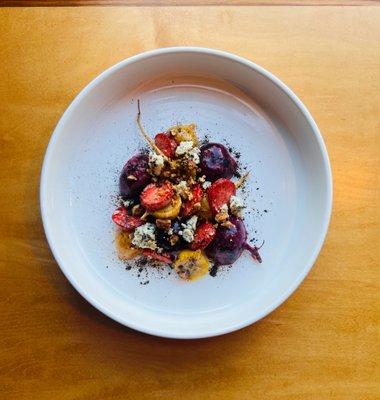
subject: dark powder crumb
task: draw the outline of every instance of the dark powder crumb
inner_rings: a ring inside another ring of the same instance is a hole
[[[265,209],[263,211],[266,213],[269,211]]]
[[[202,146],[208,144],[210,141],[209,135],[206,134],[202,140],[201,141],[200,145]]]
[[[217,275],[218,267],[217,265],[214,265],[210,270],[209,272],[210,276],[215,277]]]

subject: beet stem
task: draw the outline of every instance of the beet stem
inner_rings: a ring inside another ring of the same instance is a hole
[[[259,249],[263,246],[264,242],[263,243],[260,247],[252,246],[247,243],[244,244],[244,248],[250,252],[251,256],[255,259],[260,263],[262,263],[262,259],[259,253]]]
[[[168,161],[168,159],[163,153],[155,144],[154,142],[149,136],[146,132],[141,122],[140,100],[138,98],[137,102],[137,106],[138,110],[136,121],[142,135],[155,152],[160,155],[163,156],[164,160]]]

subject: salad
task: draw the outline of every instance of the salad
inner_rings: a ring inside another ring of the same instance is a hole
[[[165,132],[159,133],[152,139],[145,131],[141,121],[140,105],[138,101],[137,123],[142,134],[149,146],[149,151],[137,154],[128,160],[123,168],[119,179],[120,201],[119,207],[112,213],[112,220],[117,225],[116,246],[119,258],[127,261],[142,257],[157,262],[167,264],[176,271],[179,277],[186,280],[195,280],[208,273],[215,275],[218,267],[222,265],[232,265],[240,256],[247,249],[256,261],[261,262],[258,248],[247,243],[247,232],[243,221],[244,203],[237,193],[239,188],[244,185],[249,173],[245,174],[236,181],[231,180],[237,171],[238,166],[236,161],[224,145],[217,143],[208,143],[201,145],[196,133],[196,124],[178,125],[170,128]]]

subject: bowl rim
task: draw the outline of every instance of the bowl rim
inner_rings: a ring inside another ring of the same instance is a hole
[[[148,334],[161,337],[181,339],[193,339],[217,336],[238,330],[248,326],[265,317],[287,300],[290,296],[300,285],[315,263],[326,237],[332,212],[333,192],[332,172],[326,147],[317,125],[307,108],[289,87],[273,74],[257,64],[247,59],[229,52],[208,48],[179,46],[181,47],[168,47],[155,49],[136,54],[113,65],[98,75],[85,86],[76,96],[64,112],[54,130],[48,144],[42,165],[40,183],[40,206],[43,225],[46,237],[54,258],[65,276],[78,292],[92,305],[110,318],[123,325]],[[76,107],[89,92],[102,81],[112,74],[128,65],[139,61],[169,53],[173,54],[180,53],[197,53],[225,58],[246,66],[273,82],[295,105],[305,117],[316,139],[323,162],[323,167],[327,188],[325,195],[325,202],[326,206],[324,211],[322,228],[319,234],[318,240],[303,269],[284,293],[259,313],[251,317],[247,316],[239,322],[226,327],[210,329],[200,332],[171,333],[161,327],[155,328],[146,327],[117,314],[111,309],[106,307],[86,292],[71,274],[70,269],[59,255],[56,249],[47,210],[47,173],[52,155],[62,128]]]

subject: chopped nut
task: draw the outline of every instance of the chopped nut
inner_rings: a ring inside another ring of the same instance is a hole
[[[199,211],[201,208],[201,203],[199,202],[197,203],[195,203],[193,207],[194,212],[195,211]]]
[[[154,166],[152,170],[153,174],[157,176],[161,175],[162,169],[164,167],[157,165],[155,166]]]
[[[130,180],[137,181],[137,178],[133,175],[129,175],[127,178],[127,180]]]
[[[161,229],[168,230],[170,229],[171,225],[171,221],[168,219],[156,219],[156,226]]]
[[[176,189],[177,194],[181,196],[181,198],[185,199],[190,199],[191,193],[191,191],[189,187],[188,186],[186,181],[182,180],[175,186],[175,191]]]
[[[215,219],[218,223],[222,223],[228,220],[229,218],[229,217],[228,213],[224,212],[219,212],[221,213],[216,214]]]
[[[132,207],[132,215],[135,216],[142,216],[144,213],[144,209],[138,204]]]
[[[221,226],[226,228],[230,228],[234,226],[230,221],[226,221],[226,222],[221,223]]]

